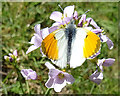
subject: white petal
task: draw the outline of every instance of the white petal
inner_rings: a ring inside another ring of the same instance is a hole
[[[9,58],[8,56],[4,56],[4,58],[5,60]]]
[[[40,24],[36,24],[34,28],[35,32],[40,35]]]
[[[62,18],[61,20],[62,16],[62,13],[57,11],[55,11],[51,14],[50,19],[51,19],[58,22],[62,22]]]
[[[46,61],[45,66],[49,69],[55,69],[55,68],[51,63],[47,62]]]
[[[66,86],[66,80],[63,80],[65,81],[61,84],[59,84],[55,83],[54,85],[54,89],[56,92],[60,92],[62,89],[62,88]]]
[[[13,53],[14,56],[18,56],[17,51],[18,50],[14,50]]]
[[[108,46],[108,47],[110,50],[113,49],[114,44],[113,43],[108,37],[108,40],[106,42]]]
[[[105,59],[104,63],[103,61],[103,66],[107,66],[107,67],[112,65],[115,61],[115,59],[111,58],[107,58],[109,59]]]
[[[38,48],[38,47],[35,46],[35,45],[31,45],[33,46],[30,46],[26,52],[26,54],[27,54],[34,50]]]
[[[49,31],[48,27],[46,28],[45,28],[41,30],[42,32],[42,37],[43,39],[47,36],[49,35]]]
[[[48,88],[53,88],[54,80],[53,78],[49,77],[48,81],[45,83],[45,86]]]
[[[64,73],[66,81],[68,84],[72,84],[75,80],[72,75],[69,74],[65,72]]]
[[[73,6],[69,6],[65,7],[64,12],[64,17],[72,17],[73,16],[74,8],[74,4]]]
[[[58,26],[62,24],[60,22],[56,22],[51,25],[53,26]]]
[[[103,77],[103,73],[101,71],[99,75],[97,78],[97,79],[101,79],[102,81]]]
[[[41,46],[42,39],[41,36],[40,38],[38,34],[34,34],[34,36],[32,37],[30,42],[28,43],[33,44],[38,47]]]
[[[106,42],[108,39],[108,37],[106,35],[100,34],[100,38],[102,42]]]

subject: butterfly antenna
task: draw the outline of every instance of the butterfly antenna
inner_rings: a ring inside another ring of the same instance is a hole
[[[60,4],[58,4],[58,5],[62,11],[64,11]]]
[[[87,10],[84,14],[88,13],[90,10]],[[77,18],[79,18],[83,15],[81,15]]]

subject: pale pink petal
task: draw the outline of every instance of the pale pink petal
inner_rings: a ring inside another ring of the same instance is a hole
[[[61,80],[57,75],[55,78],[55,83],[60,84],[62,84],[64,82],[65,78],[61,78]],[[60,72],[59,74],[61,74]]]
[[[5,61],[6,59],[10,59],[9,58],[8,56],[4,56]]]
[[[29,72],[33,72],[33,70],[31,69],[22,69],[21,72],[22,76],[26,78],[27,80],[27,77],[29,73]]]
[[[108,47],[110,50],[113,49],[114,44],[113,43],[106,35],[100,34],[99,36],[102,42],[106,42],[108,46]]]
[[[97,29],[101,29],[100,28],[92,18],[87,18],[86,20],[87,22],[86,26],[88,26],[90,24]]]
[[[68,84],[72,84],[75,80],[72,75],[69,74],[65,72],[64,73],[66,81]]]
[[[48,27],[46,28],[45,28],[41,30],[42,32],[42,37],[43,39],[49,35],[49,31]]]
[[[98,59],[97,65],[98,65],[101,71],[103,71],[103,66],[102,65],[105,59]]]
[[[31,72],[30,71],[27,77],[27,80],[32,79],[33,80],[37,79],[37,75],[35,71]]]
[[[45,86],[48,88],[53,88],[54,80],[53,78],[49,77],[48,81],[45,83]]]
[[[105,35],[101,34],[99,36],[101,41],[104,42],[106,42],[108,39],[109,38]]]
[[[106,42],[108,46],[108,47],[110,50],[113,49],[114,44],[113,43],[108,37],[108,40]]]
[[[61,25],[61,23],[60,22],[56,22],[52,24],[52,27],[55,27],[53,26],[57,27]],[[51,27],[50,26],[50,28],[51,28]]]
[[[68,17],[65,17],[62,23],[62,25],[67,24],[71,21],[72,18]]]
[[[11,56],[14,54],[10,53],[7,55]]]
[[[50,33],[60,28],[57,26],[52,26],[54,27],[50,27],[49,30]]]
[[[22,76],[26,79],[27,79],[28,71],[27,73],[26,69],[22,69],[21,72]]]
[[[107,66],[107,67],[112,65],[115,61],[115,59],[111,58],[107,58],[109,59],[105,59],[103,63],[103,66]]]
[[[79,27],[83,27],[83,23],[85,23],[86,19],[86,13],[85,15],[84,13],[79,21],[78,25]],[[89,26],[84,26],[87,27]]]
[[[14,50],[13,53],[14,56],[18,56],[17,51],[18,50]]]
[[[33,34],[35,35],[32,37],[30,42],[28,43],[33,44],[37,47],[40,47],[41,46],[42,38],[40,38],[38,34]]]
[[[62,13],[57,11],[55,11],[50,15],[50,19],[51,19],[58,22],[62,22],[62,18],[61,20],[62,16]]]
[[[62,88],[66,86],[66,80],[63,80],[65,81],[61,84],[56,83],[54,84],[54,88],[55,92],[59,92],[63,89]]]
[[[95,71],[89,78],[89,79],[97,84],[100,84],[102,79],[103,79],[103,74],[104,73]]]
[[[26,52],[26,54],[27,54],[34,50],[38,48],[37,46],[33,45],[31,46],[30,46]]]
[[[46,61],[45,66],[50,70],[51,69],[55,69],[55,68],[51,63],[47,62]]]
[[[40,48],[40,51],[42,55],[42,57],[43,57],[47,56],[42,52],[42,48]]]
[[[52,78],[56,77],[61,71],[57,69],[50,69],[49,72],[49,76]]]
[[[21,72],[22,76],[27,80],[31,79],[34,80],[38,77],[37,76],[36,72],[31,69],[22,69]]]
[[[96,34],[99,34],[104,30],[100,29],[92,29],[91,31]]]
[[[65,7],[64,12],[64,17],[72,17],[73,16],[74,8],[74,4],[73,6],[69,6]]]
[[[34,31],[40,36],[41,36],[40,33],[41,33],[40,30],[40,24],[36,24],[34,28]]]
[[[78,19],[78,15],[77,11],[75,11],[73,16],[76,21]]]

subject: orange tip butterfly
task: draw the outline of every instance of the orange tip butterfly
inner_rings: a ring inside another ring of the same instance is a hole
[[[55,64],[60,67],[63,68],[67,66],[69,63],[71,68],[75,68],[82,65],[86,59],[88,59],[92,56],[96,54],[100,49],[100,39],[96,34],[89,30],[85,28],[81,28],[77,27],[76,26],[72,20],[66,27],[67,28],[62,28],[55,31],[49,34],[42,42],[42,50],[45,55],[49,58],[55,61]]]

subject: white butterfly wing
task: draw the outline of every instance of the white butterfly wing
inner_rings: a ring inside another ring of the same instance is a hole
[[[57,30],[49,34],[42,42],[42,50],[45,55],[50,59],[55,60],[54,63],[58,66],[62,68],[63,68],[67,66],[67,41],[65,36],[65,32],[63,31],[66,29],[59,29],[61,30]]]
[[[71,56],[70,63],[70,67],[74,68],[82,65],[86,59],[91,59],[89,58],[93,56],[100,51],[100,38],[94,33],[84,28],[77,28],[76,31],[76,36],[73,42],[72,43]]]
[[[76,30],[76,34],[75,38],[72,42],[71,56],[70,63],[70,67],[74,68],[82,65],[86,59],[83,55],[83,52],[84,40],[86,36],[86,32],[83,32],[85,31],[81,28],[77,28]]]

